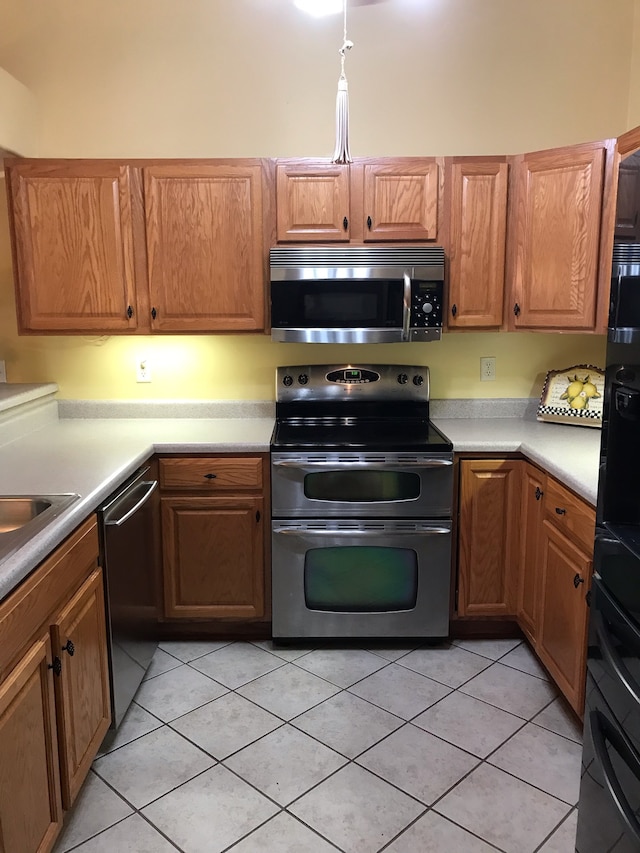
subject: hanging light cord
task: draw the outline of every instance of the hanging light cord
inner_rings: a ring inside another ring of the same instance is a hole
[[[339,51],[341,58],[341,79],[345,79],[345,53],[353,47],[353,42],[347,39],[347,0],[344,0],[343,7],[343,43]]]

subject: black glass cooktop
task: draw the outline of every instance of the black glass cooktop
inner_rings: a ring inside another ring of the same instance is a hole
[[[371,418],[315,418],[294,418],[277,421],[272,438],[271,449],[276,451],[299,450],[316,450],[355,449],[371,451],[412,452],[452,452],[452,443],[427,419]]]

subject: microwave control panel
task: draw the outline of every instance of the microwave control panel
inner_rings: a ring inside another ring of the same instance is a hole
[[[443,317],[443,282],[435,282],[413,281],[412,286],[411,315],[410,325],[412,329],[412,339],[421,340],[420,330],[427,329],[441,328]],[[415,330],[418,334],[414,335]]]

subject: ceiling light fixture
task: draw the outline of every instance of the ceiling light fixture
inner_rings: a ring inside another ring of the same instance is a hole
[[[343,10],[343,0],[294,0],[294,5],[303,11],[315,17],[321,17],[339,13]]]

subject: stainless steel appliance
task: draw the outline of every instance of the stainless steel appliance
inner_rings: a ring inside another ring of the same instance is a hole
[[[107,618],[109,637],[109,659],[112,701],[112,730],[118,727],[150,664],[157,645],[159,591],[159,497],[157,482],[148,467],[140,470],[109,498],[99,510],[103,567],[105,575]]]
[[[316,343],[377,343],[439,340],[442,332],[444,271],[444,250],[440,247],[431,246],[383,247],[277,247],[270,250],[270,278],[272,339],[278,341]]]
[[[614,246],[608,327],[608,340],[614,343],[640,343],[640,244],[634,243],[617,242]]]
[[[403,365],[312,365],[277,368],[276,423],[271,445],[272,487],[272,600],[274,638],[415,637],[434,638],[447,636],[449,621],[453,455],[451,442],[429,422],[429,368]]]

